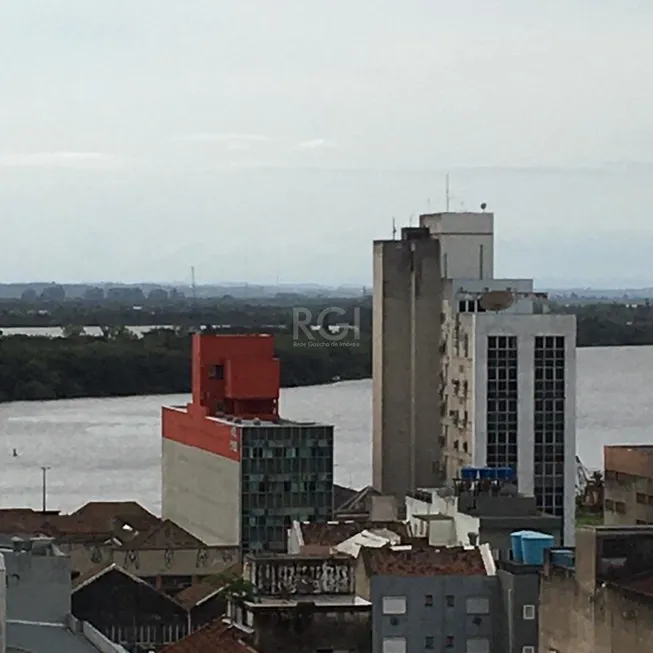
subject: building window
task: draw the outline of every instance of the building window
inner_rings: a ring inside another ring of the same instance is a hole
[[[434,606],[433,605],[433,595],[429,594],[425,595],[424,605],[428,607]]]
[[[445,637],[445,648],[453,648],[454,646],[455,640],[454,636],[450,635],[449,635]]]
[[[533,646],[523,646],[522,649],[522,653],[536,653],[535,647]]]
[[[534,492],[538,509],[542,512],[560,517],[564,515],[564,496],[565,488],[564,469],[565,465],[566,377],[565,367],[566,357],[566,347],[565,336],[535,336],[534,349],[534,410],[533,414],[534,426]]]
[[[383,597],[383,615],[391,615],[406,614],[406,597]]]
[[[224,380],[224,365],[213,365],[210,369],[210,378],[216,380]]]
[[[647,498],[646,494],[642,493],[637,493],[636,496],[636,502],[640,504],[646,504],[647,502]]]
[[[536,613],[535,606],[533,605],[524,605],[523,608],[523,619],[526,620],[534,620],[535,618]]]
[[[447,607],[454,607],[455,604],[453,595],[446,595],[445,602]]]
[[[466,610],[467,614],[474,615],[485,614],[489,614],[489,599],[486,597],[479,597],[475,598],[468,598],[466,601]]]
[[[434,649],[434,637],[430,635],[429,635],[425,637],[425,649],[431,650]]]
[[[490,643],[489,639],[485,638],[473,638],[467,640],[466,647],[466,653],[490,653]]]
[[[606,499],[605,498],[604,506],[606,511],[614,511],[614,503],[612,500]]]
[[[487,421],[487,439],[486,462],[488,467],[509,467],[517,474],[518,452],[518,344],[516,336],[488,336],[487,341],[487,384],[486,399]]]
[[[626,507],[624,502],[618,501],[616,502],[615,503],[615,508],[616,512],[621,514],[625,514],[626,511]]]
[[[402,637],[387,637],[383,638],[382,653],[406,653],[407,648],[406,645],[406,639]]]

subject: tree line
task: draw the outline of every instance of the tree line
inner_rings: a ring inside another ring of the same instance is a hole
[[[153,394],[186,393],[190,391],[191,367],[191,338],[187,332],[169,329],[154,330],[139,338],[125,329],[107,329],[101,337],[71,334],[67,337],[53,338],[15,335],[0,337],[0,401],[43,400],[66,398],[123,396]],[[276,334],[275,349],[281,363],[281,382],[284,387],[319,384],[333,381],[367,378],[370,374],[370,345],[366,340],[351,342],[346,346],[301,346],[293,339],[292,334]]]
[[[186,393],[190,388],[191,353],[189,327],[192,323],[186,314],[170,313],[168,321],[175,327],[156,329],[139,338],[124,327],[130,321],[96,320],[102,327],[101,337],[86,336],[79,325],[90,323],[85,320],[63,321],[65,337],[50,338],[19,335],[0,335],[0,401],[37,400],[94,396],[98,397],[149,394]],[[344,322],[352,324],[359,320],[360,332],[356,332],[355,342],[335,343],[296,342],[292,308],[263,306],[238,301],[231,307],[220,304],[205,316],[219,318],[203,322],[221,325],[219,332],[266,332],[274,334],[276,351],[281,363],[282,385],[286,387],[327,383],[337,379],[344,380],[370,378],[372,365],[371,336],[371,305],[351,300],[341,302],[345,315],[331,314],[324,319],[325,324]],[[581,306],[555,306],[556,312],[576,314],[578,346],[653,345],[653,308],[649,305],[596,304]],[[313,319],[323,310],[337,304],[334,300],[314,300],[311,308]]]

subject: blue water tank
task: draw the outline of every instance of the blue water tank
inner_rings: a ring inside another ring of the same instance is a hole
[[[523,559],[522,536],[530,531],[518,531],[511,533],[511,539],[512,559],[516,562],[522,563]]]
[[[477,468],[471,467],[463,467],[461,470],[461,479],[471,481],[475,480],[477,477],[477,472],[478,472]]]
[[[496,473],[495,475],[496,470],[492,468],[487,467],[483,468],[479,468],[479,475],[481,480],[490,480],[496,478]]]
[[[545,550],[552,548],[554,544],[554,537],[545,533],[533,532],[527,532],[522,535],[521,543],[522,547],[523,563],[529,565],[542,565],[544,561],[544,554]]]
[[[559,566],[573,569],[575,565],[575,555],[573,550],[567,549],[559,549],[551,552],[551,562],[556,565]]]
[[[496,469],[497,475],[498,480],[508,481],[514,479],[514,473],[511,467],[501,467]]]

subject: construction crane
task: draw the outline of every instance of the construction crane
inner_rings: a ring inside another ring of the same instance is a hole
[[[603,480],[603,476],[600,471],[590,472],[577,455],[576,457],[576,502],[578,507],[582,507],[593,512],[601,512],[603,508],[603,493],[604,487]]]

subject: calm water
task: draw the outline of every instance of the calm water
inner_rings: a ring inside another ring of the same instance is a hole
[[[113,500],[136,499],[157,512],[160,508],[160,408],[162,404],[185,403],[185,394],[111,399],[87,399],[32,403],[0,404],[0,507],[29,506],[37,508],[41,505],[41,465],[48,466],[48,508],[73,509],[90,500]],[[653,385],[653,347],[581,349],[578,356],[578,451],[585,464],[592,469],[602,467],[602,445],[614,443],[643,443],[653,440],[650,389]],[[336,481],[361,487],[371,481],[371,380],[289,389],[282,392],[281,410],[286,417],[331,422],[336,425]],[[19,450],[19,458],[11,457],[13,447]]]

